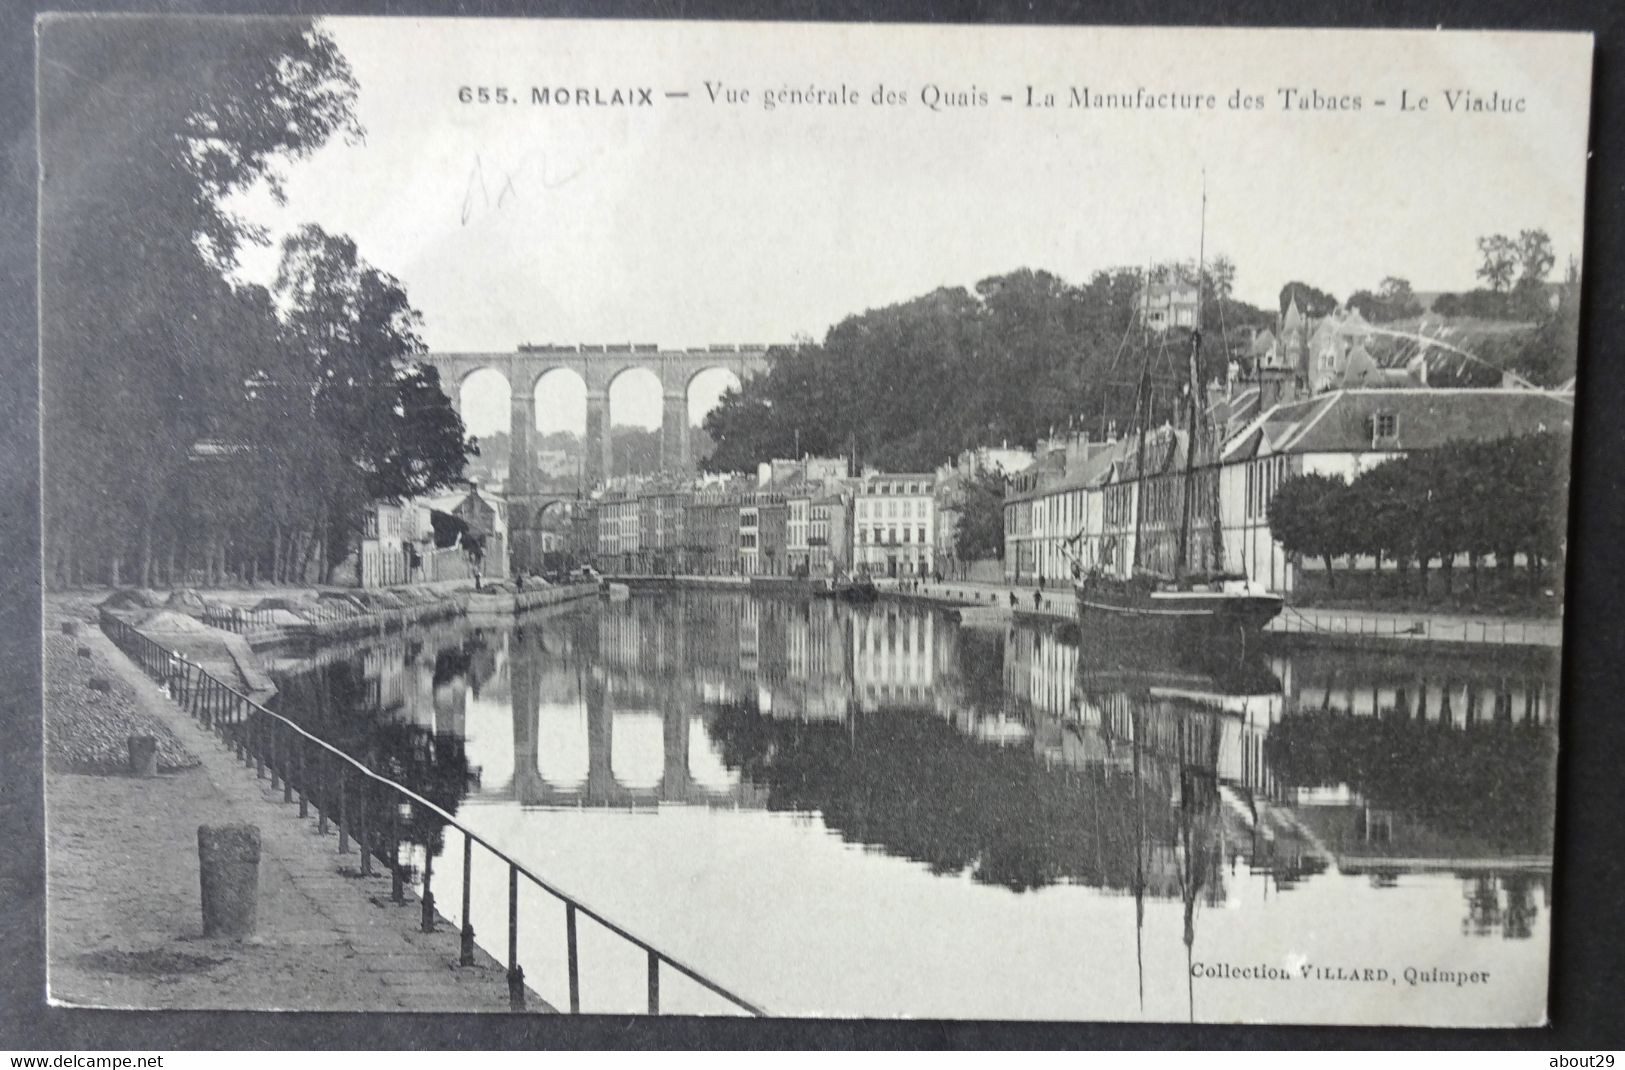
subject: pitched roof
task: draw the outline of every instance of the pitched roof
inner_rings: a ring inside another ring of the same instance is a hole
[[[1290,330],[1301,329],[1303,322],[1303,318],[1296,301],[1295,292],[1291,296],[1289,305],[1282,322],[1283,333]]]
[[[1392,450],[1430,449],[1452,441],[1494,439],[1510,434],[1572,429],[1573,403],[1569,397],[1544,391],[1485,389],[1344,389],[1272,408],[1226,446],[1225,459],[1238,460],[1261,453],[1357,452],[1372,449],[1370,420],[1380,413],[1397,416],[1397,431]]]

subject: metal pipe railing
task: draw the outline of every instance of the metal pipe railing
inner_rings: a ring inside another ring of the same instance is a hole
[[[215,735],[261,778],[269,771],[273,788],[282,787],[284,802],[292,802],[296,791],[303,815],[315,804],[324,826],[331,819],[338,829],[340,854],[349,853],[352,838],[360,852],[361,873],[371,875],[374,855],[389,870],[393,900],[403,902],[405,871],[400,859],[401,822],[424,827],[425,863],[422,870],[422,929],[433,931],[433,825],[444,835],[452,829],[463,836],[460,964],[473,966],[475,935],[471,920],[473,848],[476,844],[508,868],[508,893],[506,967],[511,1010],[525,1010],[524,970],[519,960],[519,891],[521,878],[565,905],[570,1013],[581,1013],[576,915],[582,915],[643,952],[647,961],[647,1012],[660,1014],[660,974],[663,967],[682,975],[746,1014],[765,1017],[765,1011],[632,933],[538,875],[428,799],[382,775],[284,717],[249,699],[188,659],[153,640],[118,618],[103,614],[102,626],[114,643],[169,692],[172,699]],[[312,749],[320,760],[306,761]]]

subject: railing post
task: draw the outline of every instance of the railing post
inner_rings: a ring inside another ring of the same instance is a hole
[[[460,966],[474,966],[474,931],[471,921],[471,877],[472,835],[465,830],[464,835],[461,914],[462,922],[460,946]]]
[[[328,751],[324,748],[317,751],[317,762],[321,789],[318,804],[318,834],[324,836],[328,833],[329,811],[331,807],[331,794],[329,790],[328,775],[332,766]]]
[[[297,734],[294,738],[298,753],[298,771],[301,778],[301,783],[299,787],[299,818],[309,818],[309,801],[310,787],[307,764],[308,742],[302,734]]]
[[[372,876],[372,865],[371,844],[369,838],[369,810],[370,778],[363,776],[361,789],[359,793],[359,821],[357,843],[361,858],[361,875]]]
[[[400,802],[389,796],[389,827],[388,831],[389,851],[388,865],[391,873],[391,901],[398,904],[404,903],[404,892],[399,853],[399,836]]]
[[[289,729],[283,728],[280,734],[287,740],[278,746],[278,764],[280,768],[283,792],[283,803],[292,803],[292,788],[290,775],[292,763],[292,749],[297,741],[297,737],[289,737]],[[273,725],[278,723],[273,716],[272,721]],[[276,784],[273,780],[273,789]]]
[[[647,952],[648,996],[648,1015],[659,1015],[659,954],[652,949]]]
[[[566,902],[568,982],[570,1010],[570,1014],[580,1014],[580,1005],[576,905],[572,902]]]
[[[421,898],[421,931],[425,933],[436,932],[434,896],[432,888],[432,849],[431,836],[426,832],[424,844],[425,860],[423,871],[423,884]]]
[[[509,968],[507,974],[511,1011],[520,1012],[525,1010],[523,971],[518,962],[518,866],[510,862],[509,873],[508,936],[508,954]]]
[[[269,736],[266,748],[267,752],[266,763],[270,776],[270,787],[272,791],[277,790],[280,785],[281,766],[279,737],[276,721],[272,718],[266,718],[266,726]]]
[[[338,800],[337,819],[339,838],[338,853],[343,854],[350,854],[349,831],[347,819],[346,782],[346,772],[345,763],[340,761],[337,790]]]

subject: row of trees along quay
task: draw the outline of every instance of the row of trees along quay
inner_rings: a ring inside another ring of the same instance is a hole
[[[185,577],[290,580],[341,558],[367,502],[429,492],[460,480],[470,443],[434,372],[417,367],[420,319],[398,281],[368,265],[351,239],[307,226],[285,239],[274,283],[251,285],[236,276],[242,251],[268,237],[232,211],[233,198],[263,188],[280,199],[282,168],[337,138],[362,139],[355,112],[358,83],[334,41],[308,19],[171,21],[134,17],[41,24],[42,311],[46,559],[48,582],[174,583]]]
[[[1479,589],[1481,564],[1492,555],[1499,571],[1510,576],[1516,556],[1522,555],[1531,592],[1549,575],[1561,575],[1560,561],[1564,548],[1570,442],[1566,435],[1544,432],[1477,442],[1456,442],[1382,462],[1350,480],[1322,474],[1303,474],[1283,482],[1267,507],[1272,533],[1289,553],[1321,560],[1330,590],[1337,590],[1336,559],[1370,558],[1374,567],[1361,570],[1372,580],[1387,560],[1395,564],[1403,591],[1407,573],[1414,564],[1419,592],[1427,593],[1429,572],[1435,561],[1449,578],[1457,562],[1465,559],[1475,594]]]

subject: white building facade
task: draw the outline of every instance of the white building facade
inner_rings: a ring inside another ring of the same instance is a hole
[[[934,495],[935,479],[932,473],[886,473],[868,472],[854,482],[852,559],[855,571],[881,577],[907,577],[928,575],[935,567],[936,504]]]

